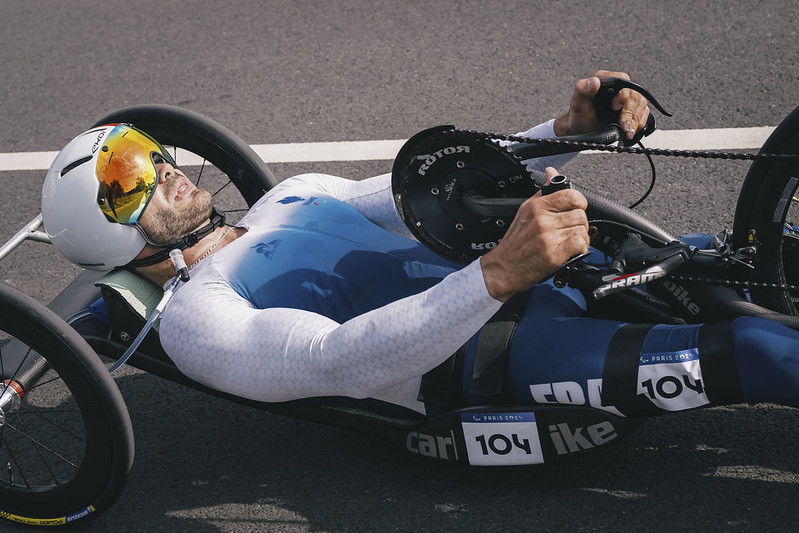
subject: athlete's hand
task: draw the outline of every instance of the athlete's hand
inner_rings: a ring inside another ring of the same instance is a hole
[[[574,255],[586,252],[590,243],[586,213],[587,202],[584,196],[574,189],[565,189],[543,196],[539,193],[526,201],[519,209],[505,236],[495,248],[480,258],[481,266],[488,291],[496,300],[505,301],[517,292],[529,289],[542,279],[549,275]],[[547,171],[547,181],[558,173],[551,166]]]
[[[556,136],[574,135],[599,131],[608,124],[598,114],[591,99],[599,90],[601,78],[616,77],[630,80],[629,75],[623,72],[616,72],[600,70],[592,77],[580,80],[576,84],[571,98],[569,111],[555,120],[554,129]],[[646,100],[641,94],[629,89],[623,89],[612,99],[612,110],[621,112],[619,116],[619,123],[628,139],[632,139],[636,132],[645,126],[650,111]]]

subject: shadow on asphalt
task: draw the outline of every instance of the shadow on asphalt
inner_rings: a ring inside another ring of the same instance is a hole
[[[734,406],[665,416],[646,422],[636,433],[604,451],[541,466],[496,468],[467,467],[423,459],[374,437],[273,415],[220,400],[138,372],[117,380],[129,407],[136,434],[136,460],[127,490],[115,507],[81,531],[122,531],[134,525],[138,531],[191,531],[196,533],[227,531],[508,531],[512,530],[651,531],[683,530],[782,531],[799,518],[795,501],[799,491],[799,462],[793,447],[799,424],[799,411],[773,406]]]

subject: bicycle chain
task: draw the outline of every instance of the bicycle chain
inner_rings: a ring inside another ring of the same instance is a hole
[[[799,159],[799,154],[790,154],[744,153],[701,151],[666,149],[656,149],[643,147],[609,145],[557,139],[549,139],[531,138],[512,135],[484,132],[473,130],[450,130],[445,133],[461,133],[477,135],[478,137],[496,140],[529,144],[536,144],[573,147],[581,150],[592,150],[643,155],[649,155],[714,159],[738,160],[777,159]]]
[[[752,288],[775,289],[784,290],[791,293],[799,292],[799,286],[795,285],[760,282],[737,280],[724,280],[711,278],[671,275],[666,275],[663,279],[686,282],[701,283],[712,285],[716,285],[728,287],[745,288]]]
[[[641,143],[640,147],[617,145],[610,145],[558,139],[546,139],[522,137],[517,135],[501,134],[471,130],[451,130],[446,133],[463,133],[475,135],[479,138],[518,143],[563,146],[567,146],[578,149],[574,151],[591,150],[642,155],[654,155],[659,156],[733,160],[748,160],[753,161],[763,159],[799,159],[799,154],[740,153],[646,148]],[[779,290],[784,290],[790,293],[799,293],[799,286],[795,285],[737,280],[725,280],[702,277],[669,275],[662,278],[667,280],[742,288],[757,288]],[[577,270],[574,266],[567,266],[564,270],[570,271]]]

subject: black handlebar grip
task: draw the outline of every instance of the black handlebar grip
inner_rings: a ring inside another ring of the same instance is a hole
[[[542,195],[546,195],[560,190],[572,188],[570,180],[565,175],[559,174],[550,179],[549,183],[545,184],[542,188]]]

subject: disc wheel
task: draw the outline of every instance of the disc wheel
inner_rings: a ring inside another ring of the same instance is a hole
[[[39,302],[5,285],[0,285],[0,391],[0,517],[33,526],[56,526],[92,519],[111,507],[121,493],[133,462],[134,448],[132,427],[122,396],[102,362],[89,346],[69,325]]]
[[[799,285],[799,200],[795,197],[799,183],[799,159],[788,159],[760,159],[755,161],[749,169],[737,203],[733,228],[734,244],[736,248],[753,245],[756,249],[753,269],[748,269],[746,274],[751,281],[780,285]],[[783,120],[761,148],[760,153],[777,154],[799,154],[799,107]],[[789,290],[755,286],[751,288],[751,297],[754,302],[777,312],[799,317],[799,295]]]

